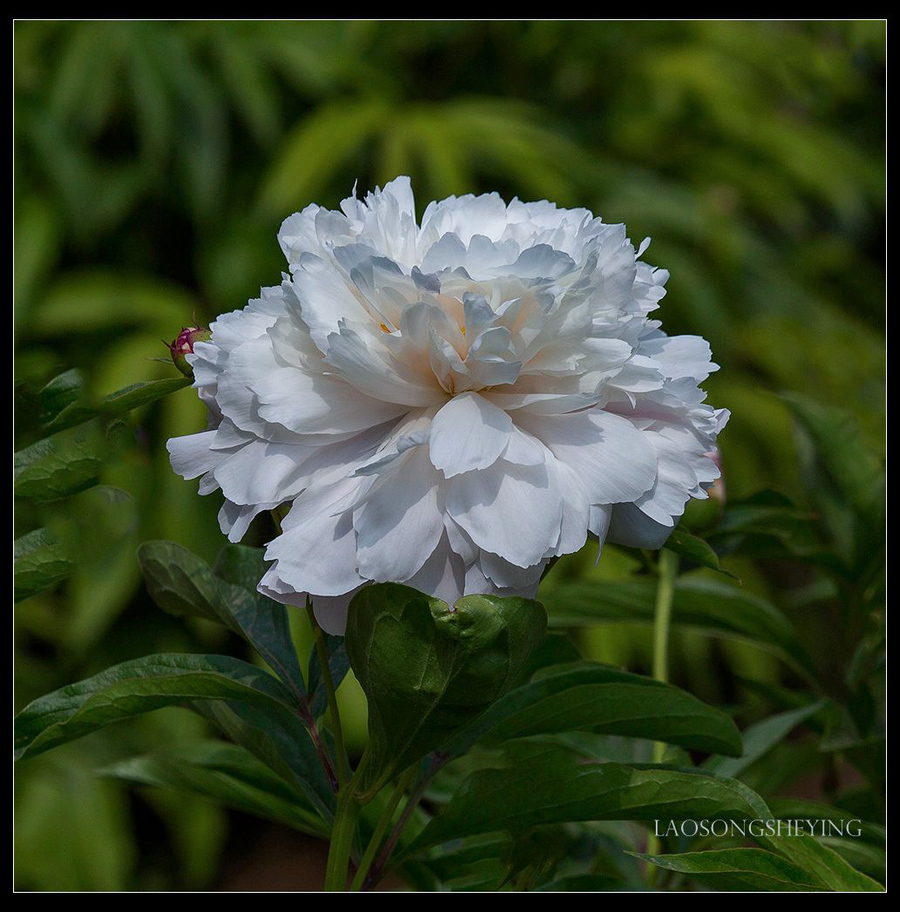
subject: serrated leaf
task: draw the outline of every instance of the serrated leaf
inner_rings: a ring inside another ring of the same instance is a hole
[[[736,756],[741,754],[741,736],[731,717],[724,712],[709,706],[679,688],[608,666],[588,662],[545,668],[530,682],[509,692],[444,747],[448,751],[459,754],[477,741],[486,746],[497,745],[509,739],[570,731],[582,731],[644,738],[676,744],[686,748]]]

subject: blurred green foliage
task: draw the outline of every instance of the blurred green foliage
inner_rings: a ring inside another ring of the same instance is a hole
[[[77,366],[97,396],[139,381],[173,377],[158,339],[172,339],[183,325],[240,307],[284,267],[274,235],[282,218],[312,201],[333,206],[359,181],[360,190],[409,172],[421,204],[454,193],[487,191],[590,208],[610,222],[626,222],[632,238],[654,237],[646,259],[672,271],[661,313],[667,331],[704,334],[724,369],[709,380],[710,400],[734,413],[721,442],[729,497],[773,488],[826,515],[830,547],[841,550],[841,504],[814,502],[809,458],[781,392],[851,412],[863,435],[861,447],[878,461],[884,435],[884,22],[108,22],[18,22],[15,27],[15,301],[17,450],[39,437],[40,389],[61,371]],[[221,546],[214,503],[169,471],[163,442],[203,426],[204,410],[191,393],[179,393],[139,411],[99,470],[100,485],[57,504],[17,503],[16,536],[44,526],[79,544],[70,575],[62,584],[19,603],[17,611],[17,703],[144,652],[210,647],[240,652],[242,645],[199,621],[192,627],[159,614],[142,589],[134,549],[146,538],[172,539],[211,560]],[[186,714],[168,710],[107,734],[103,732],[23,769],[17,785],[17,870],[25,889],[104,889],[209,885],[216,876],[228,819],[218,808],[193,800],[131,794],[116,783],[94,780],[88,770],[155,746],[189,740],[203,730]],[[707,639],[686,632],[676,642],[675,678],[712,703],[748,697],[737,679],[754,678],[770,711],[781,674],[771,657],[740,644],[712,654]],[[772,596],[795,617],[814,655],[842,654],[841,633],[830,611],[810,610],[829,597],[831,583],[748,559],[731,563],[749,589]],[[586,655],[646,668],[647,640],[626,627],[609,625],[579,634]],[[571,561],[554,573],[625,576],[633,558],[609,548],[596,572]]]

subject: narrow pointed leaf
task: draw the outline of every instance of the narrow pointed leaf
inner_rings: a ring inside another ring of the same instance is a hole
[[[608,666],[589,663],[575,663],[546,668],[529,683],[507,693],[445,747],[453,753],[461,753],[477,740],[488,747],[513,738],[569,731],[582,731],[653,739],[693,749],[739,757],[742,749],[740,733],[729,715],[704,703],[679,688]]]
[[[668,855],[636,855],[660,868],[683,874],[719,891],[806,892],[823,891],[827,889],[819,880],[801,867],[772,852],[757,848],[739,848]]]
[[[563,746],[533,746],[529,754],[504,768],[478,770],[464,782],[441,813],[434,818],[411,845],[410,853],[461,837],[495,831],[517,831],[544,824],[594,820],[669,820],[715,818],[744,820],[770,816],[764,802],[754,792],[735,780],[721,779],[697,772],[646,765],[599,763]]]
[[[234,700],[265,707],[288,708],[292,697],[283,684],[263,670],[244,661],[228,657],[184,654],[159,654],[123,663],[90,678],[39,698],[27,706],[17,717],[15,727],[16,756],[33,755],[88,734],[114,722],[167,706],[185,706],[196,700]]]
[[[303,794],[278,777],[244,748],[221,741],[201,741],[172,750],[129,759],[100,770],[102,775],[148,786],[171,789],[183,793],[199,795],[225,805],[319,836],[327,835],[329,827]]]

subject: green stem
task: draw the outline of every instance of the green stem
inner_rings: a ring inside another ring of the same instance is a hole
[[[309,616],[315,637],[315,646],[319,661],[323,681],[326,691],[330,726],[334,735],[338,783],[341,788],[348,782],[349,776],[346,761],[346,755],[342,728],[334,684],[330,668],[328,651],[323,632],[316,621],[311,607],[308,606]]]
[[[383,840],[397,807],[406,791],[414,780],[417,770],[416,766],[413,766],[400,778],[383,811],[362,858],[349,891],[357,892],[361,890],[376,854]]]
[[[360,806],[353,793],[352,784],[348,784],[339,792],[337,810],[334,823],[326,868],[324,889],[328,892],[344,891],[346,887],[349,865],[360,810]]]
[[[652,673],[654,678],[664,683],[668,683],[669,671],[669,638],[673,597],[679,562],[675,553],[664,548],[659,553],[657,586],[654,619],[653,657]],[[659,854],[661,846],[659,838],[652,831],[648,836],[646,852],[652,855]],[[653,763],[661,763],[664,759],[666,747],[665,742],[653,742]],[[650,887],[655,886],[658,873],[657,867],[648,862],[647,873],[647,882]]]

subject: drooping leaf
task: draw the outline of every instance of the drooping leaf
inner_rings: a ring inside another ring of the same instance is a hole
[[[641,765],[598,762],[561,745],[529,744],[527,751],[502,768],[479,770],[467,778],[446,807],[425,828],[408,850],[413,852],[464,836],[497,831],[517,831],[541,824],[596,820],[670,820],[716,818],[746,820],[770,816],[764,802],[751,790],[735,780],[720,779],[700,772]]]
[[[826,887],[813,875],[779,855],[759,848],[736,848],[697,852],[690,852],[673,855],[649,855],[641,854],[637,856],[663,869],[678,872],[720,891],[803,892],[825,891]]]
[[[261,550],[239,545],[227,545],[220,554],[214,571],[201,559],[182,546],[166,541],[150,541],[140,544],[138,557],[150,595],[162,609],[177,616],[196,616],[222,624],[248,641],[291,689],[300,704],[305,706],[302,677],[290,633],[286,607],[258,593],[256,586],[265,571]]]
[[[370,793],[395,773],[440,746],[470,720],[482,712],[513,685],[532,652],[545,634],[546,616],[541,604],[523,599],[472,595],[459,600],[454,607],[403,585],[383,584],[361,589],[351,604],[345,643],[353,670],[367,696],[369,708],[369,766],[360,788]]]
[[[273,704],[289,708],[292,704],[291,695],[284,685],[266,672],[241,660],[225,656],[210,656],[186,654],[158,654],[120,664],[92,677],[41,697],[29,704],[16,718],[15,741],[17,758],[40,753],[60,744],[73,740],[119,720],[167,706],[184,706],[196,700],[232,700],[265,706]]]
[[[231,807],[319,836],[327,836],[328,826],[302,792],[294,789],[271,771],[244,748],[221,741],[199,741],[172,750],[133,758],[108,766],[100,771],[101,775],[155,787],[173,789],[179,792],[200,795]]]
[[[704,769],[722,776],[733,778],[738,776],[749,766],[777,744],[795,728],[811,716],[823,708],[825,702],[819,701],[800,708],[777,714],[748,727],[742,734],[744,749],[742,755],[732,758],[719,756],[711,757],[704,765]]]
[[[244,701],[213,701],[205,700],[194,703],[192,708],[207,718],[225,735],[246,749],[287,782],[305,795],[326,820],[330,821],[334,818],[336,782],[326,776],[321,760],[322,753],[316,748],[313,732],[297,714],[280,705],[270,704],[266,706],[257,705]]]
[[[848,862],[832,849],[822,844],[810,835],[767,836],[757,839],[760,844],[779,853],[793,863],[813,875],[829,890],[841,892],[883,892],[884,888],[874,880],[852,867]]]
[[[544,669],[530,682],[509,692],[490,707],[445,747],[453,753],[461,752],[476,740],[488,747],[509,739],[568,731],[585,731],[645,738],[676,744],[687,748],[737,756],[741,753],[741,737],[733,720],[727,713],[709,706],[682,690],[647,677],[592,663],[577,663]]]

